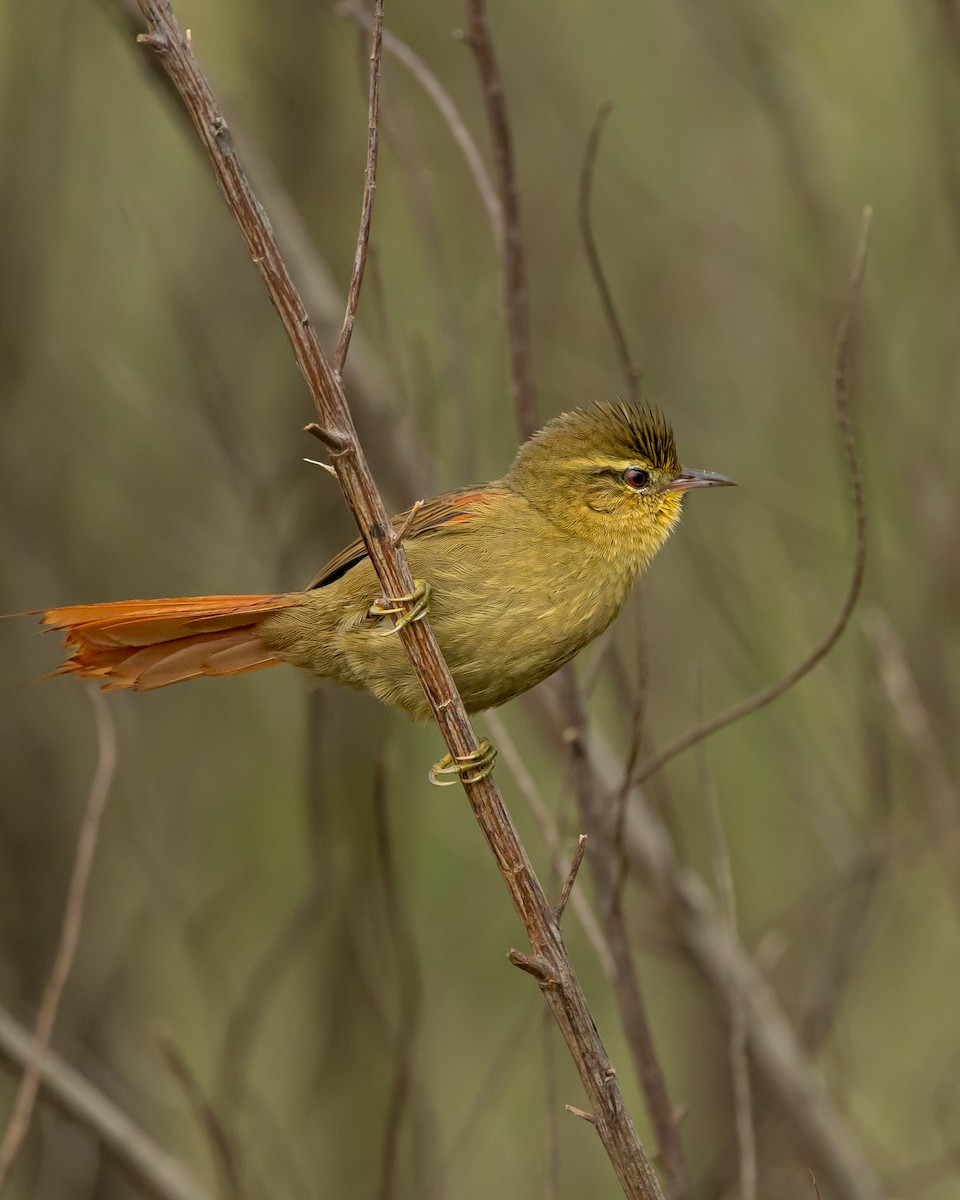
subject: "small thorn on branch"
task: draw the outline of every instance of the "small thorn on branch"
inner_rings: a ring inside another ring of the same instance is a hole
[[[587,841],[587,834],[580,834],[568,874],[562,888],[560,896],[554,912],[554,921],[558,926],[561,922],[563,914],[571,893],[581,865]]]
[[[337,473],[334,467],[330,464],[310,458],[304,457],[303,461],[312,465],[316,465],[320,467],[336,478],[337,478]]]
[[[592,1125],[596,1124],[593,1114],[572,1105],[568,1104],[565,1107],[566,1111]]]

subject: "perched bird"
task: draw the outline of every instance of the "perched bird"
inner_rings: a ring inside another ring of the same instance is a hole
[[[732,484],[724,475],[680,468],[671,427],[658,412],[621,403],[603,403],[559,416],[523,444],[503,480],[445,493],[414,509],[403,542],[417,586],[411,606],[382,599],[380,584],[359,539],[331,560],[304,591],[276,595],[181,598],[71,606],[43,611],[42,623],[65,633],[66,660],[54,673],[101,679],[105,689],[148,690],[202,676],[234,675],[286,662],[345,685],[368,690],[420,720],[431,713],[394,629],[393,613],[402,622],[420,618],[429,607],[429,619],[468,711],[476,712],[504,703],[548,677],[603,631],[618,614],[636,578],[662,546],[680,516],[683,496],[689,489]],[[393,520],[399,530],[409,518],[403,513]]]

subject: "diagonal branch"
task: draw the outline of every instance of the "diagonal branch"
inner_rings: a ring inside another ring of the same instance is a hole
[[[372,34],[368,112],[368,133],[361,218],[353,269],[349,287],[344,320],[337,343],[335,355],[335,370],[341,376],[352,336],[368,252],[376,185],[379,132],[379,106],[380,64],[383,34],[383,0],[375,0]]]
[[[150,1200],[210,1200],[208,1193],[189,1175],[183,1166],[153,1140],[99,1090],[53,1051],[43,1051],[31,1034],[0,1007],[0,1062],[24,1069],[33,1061],[38,1061],[41,1097],[72,1122],[95,1137],[104,1153],[131,1182]]]
[[[422,88],[437,109],[462,153],[486,212],[498,251],[503,251],[503,220],[502,207],[475,141],[466,126],[450,94],[424,60],[392,31],[384,31],[383,48],[397,59]],[[373,30],[373,18],[360,0],[346,0],[341,8],[343,15],[367,30]]]
[[[297,363],[316,406],[320,431],[330,448],[340,484],[386,596],[412,595],[413,581],[403,548],[393,543],[391,523],[360,446],[341,383],[326,360],[309,317],[279,251],[270,226],[238,160],[228,127],[167,0],[138,0],[149,31],[141,39],[153,48],[185,104],[209,157],[219,185],[286,330]],[[463,784],[472,807],[530,939],[534,957],[546,965],[543,991],[569,1048],[593,1110],[594,1123],[626,1196],[634,1200],[659,1200],[661,1195],[655,1174],[642,1149],[619,1086],[547,900],[494,781],[489,777]],[[478,742],[427,619],[406,624],[398,632],[451,755],[461,758],[478,750]]]
[[[511,133],[506,111],[503,82],[493,45],[485,0],[467,0],[468,40],[478,65],[491,135],[503,221],[503,294],[506,330],[509,344],[511,386],[519,431],[522,439],[529,437],[537,427],[531,365],[528,302],[523,255],[519,192],[516,179]]]

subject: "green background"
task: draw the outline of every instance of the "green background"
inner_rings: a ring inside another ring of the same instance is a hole
[[[519,169],[539,417],[626,389],[577,230],[577,188],[586,139],[601,102],[614,103],[594,177],[595,232],[646,393],[671,416],[684,463],[733,475],[738,490],[698,495],[616,626],[617,668],[605,658],[589,714],[625,757],[638,693],[645,695],[644,753],[792,668],[830,626],[851,574],[854,517],[832,409],[833,338],[866,202],[875,218],[851,380],[871,528],[866,595],[836,653],[790,695],[669,766],[649,789],[687,864],[714,885],[708,797],[715,794],[730,851],[742,940],[766,973],[890,1194],[941,1200],[957,1195],[960,938],[956,804],[960,246],[960,47],[946,3],[649,0],[592,4],[492,4]],[[548,1195],[550,1114],[558,1114],[560,1197],[619,1195],[594,1132],[561,1110],[583,1094],[532,982],[504,959],[524,936],[462,794],[426,785],[441,740],[361,695],[319,690],[289,669],[109,700],[120,756],[54,1046],[215,1192],[218,1173],[201,1126],[160,1047],[172,1040],[227,1130],[248,1197],[527,1197]],[[299,586],[354,533],[334,480],[301,460],[322,448],[300,431],[313,410],[276,318],[195,143],[112,4],[52,2],[0,7],[0,612],[141,596],[288,590]],[[389,505],[504,472],[515,449],[495,244],[471,179],[443,121],[397,61],[385,57],[381,161],[371,260],[347,382],[364,445]],[[177,6],[238,134],[272,164],[340,294],[350,276],[361,197],[366,120],[366,48],[331,3],[212,1]],[[57,663],[56,642],[25,619],[0,621],[0,1005],[30,1024],[54,954],[78,826],[97,759],[95,713],[81,684],[35,681]],[[653,1026],[699,1198],[737,1195],[727,1018],[716,994],[686,960],[643,881],[630,881],[624,902]],[[7,1191],[12,1199],[135,1195],[88,1137],[42,1106]],[[487,153],[483,106],[459,5],[388,3],[386,23],[429,63]],[[812,1197],[811,1153],[755,1074],[761,1197]],[[579,829],[566,767],[524,700],[502,714],[570,845]],[[650,1134],[610,987],[577,923],[567,919],[568,941],[644,1141]],[[545,883],[557,894],[542,834],[505,765],[497,775]],[[910,675],[874,648],[863,617],[886,617]],[[311,307],[328,349],[336,331],[314,299]],[[0,1123],[16,1079],[0,1075]]]

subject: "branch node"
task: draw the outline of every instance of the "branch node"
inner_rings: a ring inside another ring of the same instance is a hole
[[[350,439],[344,434],[331,430],[325,429],[315,422],[311,422],[304,426],[304,431],[319,439],[335,454],[343,454],[349,449]]]
[[[513,965],[535,977],[541,987],[551,987],[557,985],[557,981],[551,976],[546,962],[542,957],[528,954],[516,949],[511,949],[508,953],[508,959]]]
[[[568,1104],[565,1107],[566,1111],[592,1125],[596,1125],[595,1117],[591,1113],[572,1105]]]
[[[578,841],[567,877],[563,885],[559,899],[553,914],[555,923],[559,926],[582,862],[588,835],[580,834]]]
[[[136,39],[137,43],[145,45],[159,53],[163,53],[167,52],[169,48],[167,37],[159,33],[150,32],[139,34]]]
[[[411,507],[399,528],[393,531],[391,535],[391,545],[395,549],[400,546],[410,530],[417,514],[425,502],[421,499],[417,499]]]

